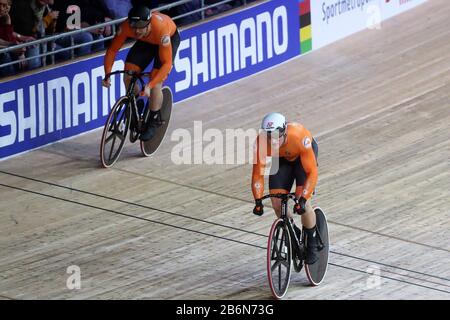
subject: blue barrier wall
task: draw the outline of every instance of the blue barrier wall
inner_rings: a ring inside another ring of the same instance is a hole
[[[173,70],[166,84],[171,87],[176,102],[237,80],[276,65],[298,55],[300,51],[298,0],[293,0],[272,1],[184,30],[181,34],[181,42]],[[103,126],[107,115],[115,100],[125,92],[120,76],[114,76],[110,89],[102,88],[100,80],[104,77],[103,64],[103,55],[41,72],[7,82],[0,83],[0,159],[26,151]],[[118,54],[114,70],[123,69],[127,48]]]
[[[200,93],[237,80],[273,66],[296,56],[300,53],[299,48],[299,26],[298,5],[297,1],[272,1],[221,19],[207,23],[198,27],[186,30],[182,34],[182,40],[171,77],[168,82],[175,93],[175,102]]]

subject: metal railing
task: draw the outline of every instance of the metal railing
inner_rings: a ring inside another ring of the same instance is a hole
[[[110,40],[115,37],[116,30],[116,26],[126,20],[126,17],[121,18],[72,31],[65,32],[57,35],[50,36],[24,43],[0,49],[0,54],[12,52],[25,48],[33,46],[39,46],[42,53],[34,56],[5,63],[0,65],[0,68],[22,63],[26,61],[34,60],[40,58],[42,66],[47,66],[47,61],[46,57],[51,56],[51,64],[55,64],[55,55],[62,52],[69,51],[72,59],[75,57],[75,49]],[[75,45],[73,36],[101,28],[108,27],[112,27],[111,34],[113,35]],[[235,0],[225,0],[206,6],[204,0],[201,0],[201,8],[172,17],[173,20],[177,20],[191,15],[196,13],[201,12],[201,19],[205,20],[205,11],[230,2]],[[53,48],[53,45],[56,40],[70,37],[71,41],[71,45],[67,47],[56,50],[47,50],[49,42]],[[170,9],[192,1],[193,0],[181,0],[152,9],[152,11],[162,11]],[[243,0],[243,6],[247,5],[247,0]]]

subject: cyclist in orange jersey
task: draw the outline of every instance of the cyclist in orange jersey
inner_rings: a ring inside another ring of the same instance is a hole
[[[150,114],[149,118],[148,129],[145,133],[141,135],[140,139],[144,141],[150,140],[154,136],[156,129],[161,123],[161,117],[160,110],[163,102],[162,87],[163,82],[171,71],[177,50],[180,43],[180,36],[176,25],[169,16],[156,12],[151,12],[151,10],[145,6],[136,6],[131,9],[127,19],[120,26],[116,35],[106,53],[104,61],[105,75],[111,72],[116,55],[128,38],[136,39],[137,40],[128,53],[126,60],[125,69],[130,71],[141,72],[154,60],[153,69],[151,73],[151,80],[146,86],[141,94],[150,97]],[[124,81],[126,88],[131,80],[131,76],[125,74]],[[105,78],[102,84],[106,87],[110,87],[110,79]],[[139,94],[137,86],[135,88],[135,95]]]
[[[295,193],[299,203],[293,207],[293,211],[301,216],[303,227],[306,234],[306,241],[307,249],[305,263],[312,264],[318,260],[318,240],[316,236],[316,217],[310,201],[317,183],[318,175],[317,161],[318,147],[316,142],[309,131],[299,123],[287,123],[285,117],[279,113],[270,113],[264,117],[261,127],[261,131],[256,140],[255,154],[252,177],[252,190],[255,202],[254,214],[261,216],[264,211],[261,199],[264,194],[264,177],[268,157],[272,158],[270,171],[269,184],[270,194],[280,193],[285,194],[289,193],[295,179],[296,183]],[[273,208],[277,216],[281,217],[281,199],[271,198]],[[300,237],[301,230],[295,225],[296,236]]]

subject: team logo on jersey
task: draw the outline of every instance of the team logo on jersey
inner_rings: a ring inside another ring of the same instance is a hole
[[[311,139],[308,137],[306,137],[303,142],[305,148],[311,148]]]
[[[257,190],[261,189],[261,184],[259,183],[255,183],[254,186]]]
[[[164,35],[161,39],[161,44],[165,47],[169,46],[171,42],[170,37],[169,35]]]

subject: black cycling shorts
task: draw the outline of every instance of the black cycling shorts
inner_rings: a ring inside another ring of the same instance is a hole
[[[154,60],[153,69],[160,69],[162,65],[159,55],[159,45],[154,45],[147,42],[137,41],[131,48],[128,54],[126,59],[126,63],[130,63],[136,65],[140,67],[142,71],[146,69],[150,63]],[[178,30],[171,36],[172,52],[172,62],[173,64],[180,42],[180,36]]]
[[[297,158],[293,161],[289,161],[284,158],[278,158],[279,162],[279,167],[278,171],[270,174],[269,179],[269,189],[282,189],[290,192],[294,181],[295,180],[297,187],[303,187],[306,181],[306,174],[301,163],[300,158]],[[313,138],[312,146],[315,156],[317,163],[318,155],[318,147],[317,143]],[[276,159],[273,159],[272,162],[273,164]]]

